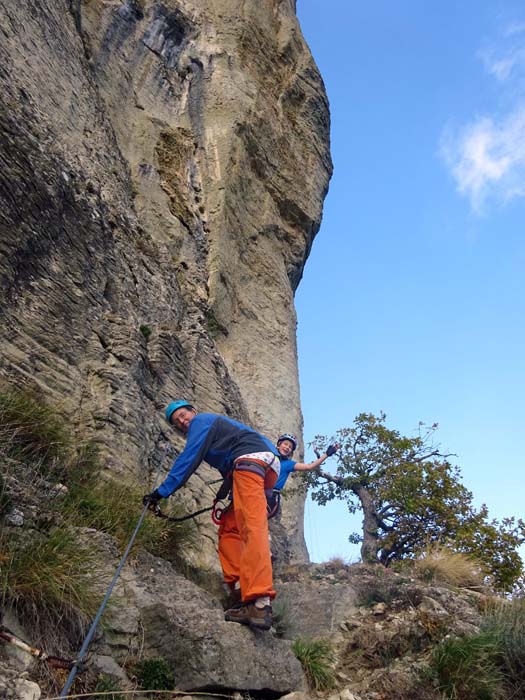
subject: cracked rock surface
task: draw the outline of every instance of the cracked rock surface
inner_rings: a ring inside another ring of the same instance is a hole
[[[64,413],[79,433],[96,441],[109,474],[150,486],[169,438],[165,469],[183,444],[163,423],[162,409],[172,397],[190,397],[201,410],[222,412],[247,422],[274,439],[282,431],[302,432],[297,369],[296,320],[293,297],[318,227],[331,172],[328,105],[321,77],[300,32],[293,0],[94,0],[80,2],[67,0],[0,1],[0,286],[1,302],[0,378],[37,390]],[[307,559],[302,527],[303,495],[288,501],[281,536],[288,539],[285,549],[291,559]],[[197,563],[216,568],[212,526],[206,521],[200,526],[207,534]],[[202,497],[202,483],[194,477],[187,486],[189,506]]]

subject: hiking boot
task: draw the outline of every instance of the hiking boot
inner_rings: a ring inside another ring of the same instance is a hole
[[[235,608],[238,608],[242,606],[242,599],[241,592],[239,588],[233,588],[235,589],[230,589],[228,597],[228,605],[227,610]]]
[[[258,609],[253,601],[252,602],[243,603],[240,607],[232,608],[226,611],[225,616],[226,621],[236,622],[240,624],[248,625],[252,628],[256,629],[269,630],[272,625],[272,608],[268,605]]]

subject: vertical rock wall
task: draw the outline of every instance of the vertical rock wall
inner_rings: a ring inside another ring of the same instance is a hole
[[[189,397],[203,410],[223,412],[248,422],[272,438],[282,431],[302,432],[293,297],[318,226],[331,171],[328,108],[322,81],[301,35],[292,0],[57,0],[0,0],[0,126],[3,136],[0,166],[0,279],[1,303],[0,376],[36,387],[68,415],[80,433],[96,439],[108,470],[144,482],[158,464],[167,433],[160,411],[170,397]],[[287,501],[283,524],[290,534],[291,557],[306,557],[302,529],[302,499]],[[201,482],[211,476],[203,468],[188,484],[189,505],[210,499]],[[204,562],[213,559],[213,530],[202,524],[211,545],[199,554]],[[170,431],[171,458],[182,444]]]

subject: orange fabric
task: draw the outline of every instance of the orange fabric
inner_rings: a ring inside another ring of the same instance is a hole
[[[247,601],[266,595],[273,599],[277,593],[273,590],[271,557],[268,536],[268,522],[264,489],[272,488],[278,476],[273,470],[267,469],[265,479],[255,473],[235,470],[233,474],[233,506],[223,513],[219,530],[219,545],[218,549],[225,582],[232,586],[238,579],[240,583],[242,600]]]

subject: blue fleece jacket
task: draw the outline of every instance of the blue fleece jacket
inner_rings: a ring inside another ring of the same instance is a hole
[[[271,452],[279,457],[277,448],[265,437],[246,425],[221,415],[204,413],[198,415],[190,422],[185,449],[179,455],[175,461],[166,479],[158,488],[160,495],[165,498],[169,496],[183,485],[198,467],[202,461],[206,461],[209,465],[218,469],[224,477],[232,469],[234,460],[242,455],[258,452]]]

